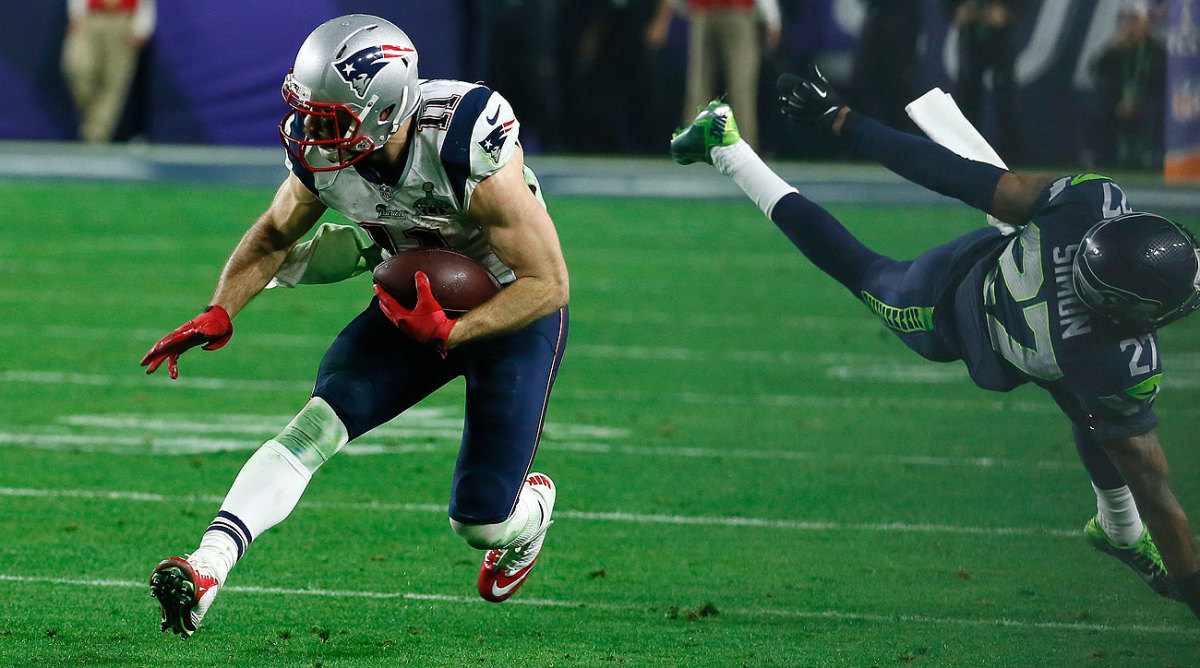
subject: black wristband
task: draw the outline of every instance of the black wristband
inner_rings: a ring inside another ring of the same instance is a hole
[[[1196,616],[1200,619],[1200,570],[1191,574],[1175,580],[1178,589],[1184,601],[1191,609]]]

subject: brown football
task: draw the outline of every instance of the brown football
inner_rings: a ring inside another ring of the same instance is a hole
[[[415,277],[416,271],[423,271],[429,280],[432,293],[449,317],[457,318],[486,301],[501,289],[496,279],[482,264],[463,254],[448,249],[432,248],[403,251],[378,264],[373,271],[373,281],[407,308],[413,308],[417,300]]]

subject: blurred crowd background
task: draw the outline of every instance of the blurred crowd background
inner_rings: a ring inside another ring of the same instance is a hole
[[[949,91],[1009,163],[1075,164],[1157,170],[1162,168],[1167,65],[1164,37],[1169,16],[1166,0],[353,0],[263,0],[251,3],[124,0],[40,0],[8,7],[0,33],[0,85],[8,98],[0,113],[1,139],[269,145],[276,141],[275,125],[286,110],[277,90],[300,43],[313,26],[341,13],[362,12],[383,15],[407,31],[419,49],[421,76],[483,81],[510,99],[523,124],[522,138],[529,153],[664,155],[668,138],[705,100],[722,93],[733,103],[746,137],[766,155],[794,158],[837,157],[842,149],[825,138],[787,126],[776,114],[774,81],[778,74],[817,63],[854,106],[891,124],[915,132],[903,112],[903,105],[934,85]]]

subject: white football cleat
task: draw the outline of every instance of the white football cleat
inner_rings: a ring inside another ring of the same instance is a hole
[[[161,632],[171,630],[185,640],[196,631],[202,618],[214,600],[221,585],[210,566],[202,561],[178,557],[171,557],[159,563],[152,573],[150,581],[151,595],[158,600],[161,608]]]
[[[556,498],[556,488],[549,477],[540,473],[531,473],[526,480],[526,485],[534,494],[541,511],[540,525],[530,538],[519,544],[514,543],[504,547],[489,550],[483,559],[478,578],[478,591],[483,599],[493,602],[502,602],[511,596],[523,585],[537,560],[548,528],[552,524],[551,515]]]

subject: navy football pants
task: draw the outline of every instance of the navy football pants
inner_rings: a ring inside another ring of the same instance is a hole
[[[452,519],[466,524],[490,524],[504,521],[510,515],[535,455],[551,390],[564,351],[568,328],[568,312],[565,308],[513,332],[494,338],[470,342],[451,350],[446,358],[404,336],[384,315],[374,299],[368,307],[342,330],[322,359],[313,395],[327,401],[345,425],[351,440],[399,415],[457,376],[466,378],[466,416],[463,438],[453,476],[449,514]]]
[[[898,261],[869,250],[826,210],[797,193],[790,193],[782,198],[772,210],[772,220],[807,258],[874,310],[906,345],[926,359],[946,362],[961,358],[955,346],[946,340],[946,334],[933,326],[935,308],[950,295],[982,252],[994,247],[994,241],[1002,236],[997,229],[985,227],[929,250],[912,260]],[[936,314],[937,322],[942,323],[950,314]],[[922,325],[921,314],[930,316]]]
[[[772,220],[811,262],[837,280],[861,300],[870,304],[863,294],[868,293],[884,305],[883,309],[933,308],[954,291],[966,272],[978,259],[1002,242],[1000,233],[991,227],[983,228],[931,249],[911,261],[898,261],[873,252],[855,238],[827,211],[797,193],[790,193],[780,200],[772,211]],[[1073,423],[1074,434],[1079,455],[1095,484],[1102,489],[1114,489],[1125,484],[1124,479],[1098,444],[1082,429]],[[941,325],[927,330],[906,332],[891,329],[906,345],[926,359],[937,361],[951,361],[960,358],[953,345],[947,342]],[[934,322],[953,322],[952,314],[942,313],[930,319]]]

